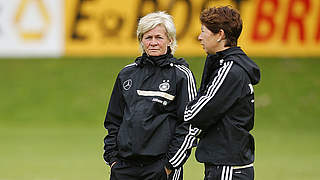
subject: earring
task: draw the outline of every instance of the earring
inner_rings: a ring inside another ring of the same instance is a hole
[[[220,39],[215,40],[218,42],[219,42],[222,40]]]

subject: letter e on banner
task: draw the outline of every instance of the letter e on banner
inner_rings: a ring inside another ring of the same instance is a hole
[[[81,20],[85,20],[89,19],[89,16],[81,12],[82,7],[86,1],[90,1],[88,0],[80,0],[78,1],[77,1],[75,13],[76,13],[75,17],[74,22],[72,25],[72,31],[71,38],[73,39],[80,40],[84,40],[88,37],[84,35],[80,35],[77,31],[78,26]]]

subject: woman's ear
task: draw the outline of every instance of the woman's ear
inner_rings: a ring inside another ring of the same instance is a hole
[[[173,42],[172,38],[171,40],[170,38],[169,45],[171,46]]]
[[[220,29],[218,33],[219,35],[219,39],[218,37],[217,42],[221,42],[220,41],[225,39],[225,34],[223,29]]]

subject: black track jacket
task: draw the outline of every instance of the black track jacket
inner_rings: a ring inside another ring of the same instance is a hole
[[[104,138],[105,147],[104,159],[109,165],[119,158],[129,160],[146,162],[165,158],[167,168],[172,169],[182,166],[190,154],[190,149],[196,144],[195,135],[199,130],[191,127],[190,122],[184,122],[183,117],[186,104],[196,96],[196,89],[195,80],[192,73],[188,68],[187,63],[182,59],[175,59],[168,50],[168,53],[159,57],[148,57],[145,53],[136,59],[135,63],[128,65],[121,70],[116,80],[109,104],[104,124],[109,134]]]
[[[254,160],[254,152],[255,146],[253,137],[249,132],[254,127],[254,96],[253,85],[256,85],[260,79],[260,71],[257,65],[238,47],[232,47],[213,55],[208,55],[203,74],[200,89],[196,98],[188,104],[185,113],[185,121],[190,123],[203,131],[199,134],[200,140],[196,152],[196,159],[200,162],[216,165],[246,165],[251,164]]]

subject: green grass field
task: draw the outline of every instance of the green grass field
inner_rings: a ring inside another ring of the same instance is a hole
[[[103,139],[107,132],[102,128],[107,105],[116,75],[123,66],[132,62],[133,58],[62,58],[60,59],[4,59],[0,60],[0,143],[0,180],[93,180],[108,179],[109,171],[102,158],[103,148]],[[262,71],[262,82],[255,87],[256,101],[256,115],[255,128],[253,132],[256,140],[256,149],[255,176],[257,180],[318,180],[320,167],[320,118],[320,58],[279,59],[267,58],[254,58]],[[201,164],[197,163],[193,154],[185,165],[185,180],[203,179],[203,168]],[[203,58],[187,58],[199,85],[204,62]]]

